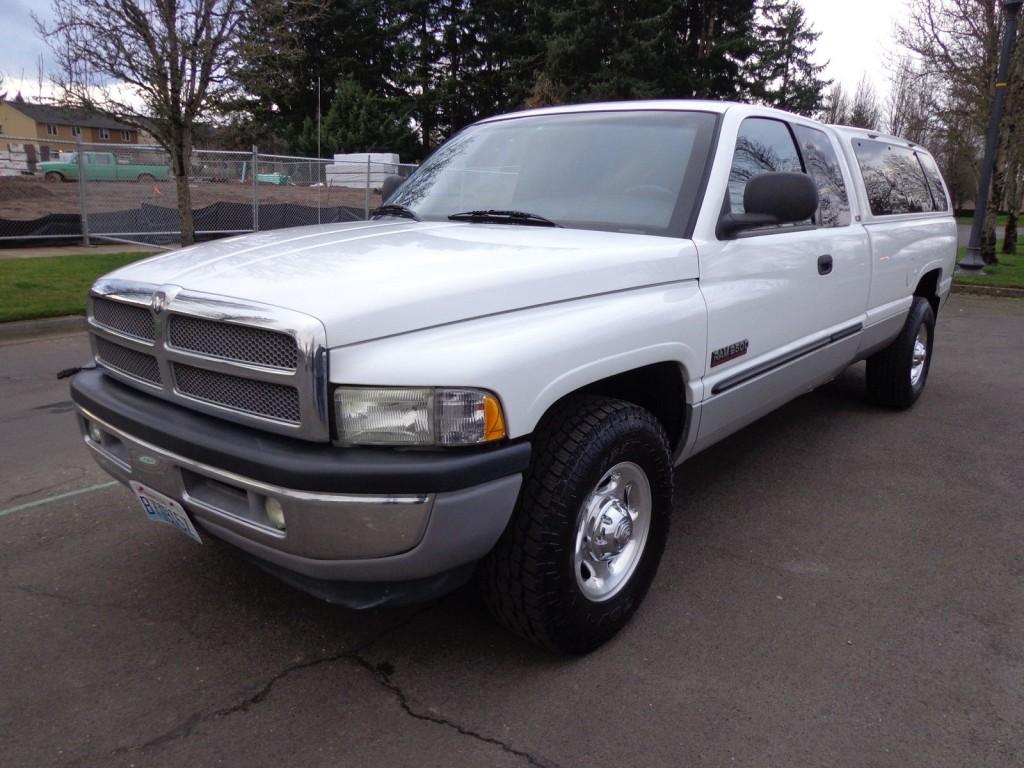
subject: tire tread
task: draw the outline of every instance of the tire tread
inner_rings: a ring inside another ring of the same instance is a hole
[[[897,338],[888,346],[868,358],[866,370],[866,385],[870,396],[878,405],[901,410],[909,408],[920,394],[927,379],[927,370],[925,374],[925,382],[915,391],[909,380],[909,367],[915,338],[921,324],[926,323],[930,326],[932,348],[934,344],[934,313],[928,300],[923,297],[915,296],[906,320]]]
[[[585,396],[567,401],[542,421],[535,434],[534,453],[509,526],[481,568],[480,586],[485,604],[499,622],[517,634],[533,642],[552,649],[573,652],[585,652],[608,638],[602,638],[595,644],[583,638],[567,644],[563,633],[552,626],[552,610],[559,598],[550,586],[559,578],[557,561],[550,554],[559,546],[559,532],[566,525],[574,525],[577,509],[562,502],[571,495],[572,484],[579,481],[579,468],[594,459],[590,452],[602,450],[594,437],[599,431],[613,425],[648,428],[658,435],[669,485],[671,481],[668,441],[662,426],[650,412],[631,403],[603,397]]]

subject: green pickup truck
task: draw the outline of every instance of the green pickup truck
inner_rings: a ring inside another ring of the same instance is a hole
[[[85,175],[87,181],[133,181],[142,182],[165,181],[169,179],[170,175],[168,166],[127,163],[121,163],[113,153],[101,152],[83,152]],[[79,179],[79,166],[77,153],[66,153],[58,160],[45,161],[38,164],[45,180],[50,182],[75,181]]]

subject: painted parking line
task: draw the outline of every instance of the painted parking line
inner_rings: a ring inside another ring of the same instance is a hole
[[[0,510],[0,517],[53,502],[104,489],[118,484],[117,481],[109,481],[84,488],[55,495],[34,501]]]

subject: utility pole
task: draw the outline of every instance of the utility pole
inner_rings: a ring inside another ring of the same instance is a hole
[[[986,142],[986,147],[981,172],[981,178],[977,195],[969,245],[964,259],[959,262],[958,269],[966,274],[983,274],[984,261],[981,256],[981,242],[990,193],[991,182],[999,140],[1000,126],[1003,115],[1008,84],[1009,70],[1016,41],[1020,10],[1024,0],[1004,0],[1003,5],[1006,21],[1006,25],[994,90],[994,98]]]
[[[80,135],[76,140],[76,157],[78,172],[80,222],[83,245],[87,246],[91,245],[88,220],[87,197],[86,185],[87,183],[87,177],[86,160]]]

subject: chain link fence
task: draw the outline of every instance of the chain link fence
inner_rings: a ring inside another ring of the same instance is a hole
[[[181,241],[176,186],[168,153],[156,146],[104,143],[98,144],[0,135],[0,247],[81,241],[122,241],[164,245]],[[395,156],[367,155],[357,160],[347,156],[325,159],[262,154],[254,146],[251,151],[193,150],[188,179],[197,240],[302,225],[362,220],[381,203],[380,186],[388,174],[407,176],[415,166],[398,162]]]

